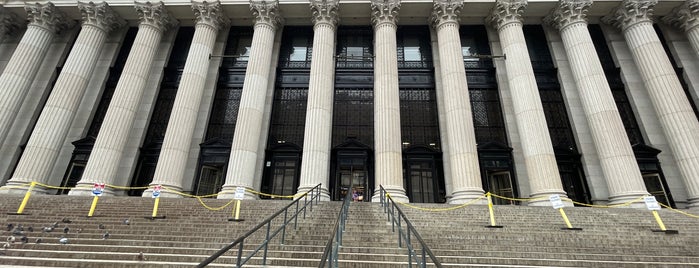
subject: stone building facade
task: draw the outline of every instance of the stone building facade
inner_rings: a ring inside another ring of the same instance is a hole
[[[699,124],[696,104],[699,100],[699,0],[565,0],[409,1],[389,0],[233,1],[93,2],[58,1],[33,3],[5,0],[0,8],[0,183],[0,193],[22,193],[30,181],[75,189],[58,190],[57,194],[88,195],[91,184],[98,182],[127,187],[162,185],[171,190],[198,195],[219,194],[217,198],[232,198],[236,186],[277,195],[290,195],[321,184],[325,200],[341,200],[347,192],[355,192],[371,202],[380,184],[399,201],[466,203],[489,192],[508,197],[536,198],[559,194],[582,203],[623,204],[650,193],[663,203],[682,208],[699,206]],[[111,195],[150,195],[150,190],[107,188]],[[40,187],[36,191],[52,195],[57,191]],[[540,199],[528,205],[549,205]],[[166,198],[180,195],[165,191]],[[513,203],[499,198],[497,204]]]

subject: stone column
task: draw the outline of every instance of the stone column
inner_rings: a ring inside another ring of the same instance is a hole
[[[561,36],[574,78],[594,143],[598,153],[601,167],[609,189],[609,200],[611,204],[622,204],[648,194],[632,149],[604,72],[587,27],[586,13],[593,0],[561,0],[559,4],[544,21],[560,30]]]
[[[506,59],[505,61],[509,83],[512,94],[512,101],[518,129],[522,143],[522,149],[529,179],[531,194],[531,198],[546,197],[552,194],[560,194],[563,198],[567,196],[563,188],[541,101],[526,43],[523,32],[522,15],[527,6],[527,0],[497,0],[496,5],[491,14],[486,20],[492,24],[497,30]],[[549,205],[548,199],[530,203],[530,205]]]
[[[23,183],[33,181],[44,183],[48,181],[50,172],[54,165],[90,79],[100,53],[110,31],[123,26],[125,22],[104,2],[96,4],[92,2],[86,3],[78,2],[78,7],[82,15],[83,21],[82,28],[50,95],[40,115],[22,156],[8,185],[12,183]]]
[[[232,143],[231,153],[227,169],[226,182],[222,188],[222,192],[229,192],[218,196],[218,198],[225,199],[232,198],[236,187],[245,187],[253,190],[256,161],[258,154],[263,152],[258,150],[263,123],[263,117],[265,105],[266,90],[269,84],[270,66],[272,57],[275,34],[282,24],[282,18],[279,13],[278,2],[250,1],[250,8],[255,19],[253,39],[243,87],[236,126]],[[253,195],[249,195],[245,198],[257,198]]]
[[[322,199],[330,200],[328,189],[329,182],[332,128],[335,66],[334,60],[336,27],[338,23],[338,0],[313,0],[311,4],[312,18],[314,25],[313,47],[304,135],[304,145],[301,166],[299,193],[306,192],[319,183],[323,184],[321,189]]]
[[[18,21],[17,16],[13,13],[5,9],[4,7],[0,6],[0,43],[3,41],[5,36],[13,33],[18,27]]]
[[[162,2],[154,3],[149,2],[143,3],[135,2],[135,8],[140,18],[139,30],[136,36],[103,122],[81,180],[77,184],[90,186],[96,182],[115,184],[117,171],[127,142],[128,135],[132,127],[152,64],[164,32],[175,22],[169,15]],[[91,195],[90,187],[72,189],[69,195]],[[106,194],[114,193],[108,188]]]
[[[371,0],[372,14],[372,23],[374,30],[374,121],[375,190],[372,201],[379,202],[380,184],[396,201],[405,202],[409,201],[403,186],[402,161],[402,150],[400,120],[400,105],[397,60],[397,41],[396,37],[398,14],[401,5],[399,0]]]
[[[191,145],[197,117],[210,63],[209,56],[212,52],[220,26],[228,24],[228,19],[224,15],[219,2],[192,2],[192,8],[196,16],[195,31],[189,51],[168,123],[163,143],[153,179],[151,185],[162,185],[177,191],[182,191],[182,187],[187,159]],[[165,192],[163,197],[180,197],[182,196]],[[143,195],[148,196],[152,195],[152,190],[148,189]]]
[[[667,138],[685,184],[689,198],[688,202],[690,207],[699,207],[699,123],[692,109],[671,63],[653,27],[652,12],[657,0],[626,0],[610,14],[602,19],[604,21],[621,29],[650,97],[652,104],[659,119],[664,133]]]
[[[682,5],[674,9],[672,13],[664,17],[663,20],[667,23],[672,25],[685,31],[688,39],[697,57],[699,57],[699,0],[687,0]]]
[[[453,189],[449,203],[457,204],[466,203],[481,196],[484,192],[482,187],[477,148],[471,108],[459,32],[459,18],[463,5],[463,1],[453,0],[434,0],[431,22],[437,34],[440,65],[440,74],[442,82],[442,106],[438,108],[444,113],[444,117],[446,137],[448,141],[448,154],[445,158],[449,159]]]
[[[51,2],[44,5],[38,3],[25,5],[25,9],[28,14],[28,19],[29,23],[27,29],[4,70],[0,76],[0,145],[3,143],[12,125],[28,91],[46,55],[56,33],[69,26],[63,13],[56,8]]]

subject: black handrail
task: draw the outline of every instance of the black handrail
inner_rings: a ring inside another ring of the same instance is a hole
[[[281,244],[284,244],[284,240],[286,231],[286,225],[294,219],[294,228],[297,227],[298,214],[303,210],[303,216],[305,219],[306,211],[306,207],[310,205],[309,210],[312,211],[313,201],[317,204],[320,198],[320,190],[321,184],[318,184],[298,198],[263,221],[249,231],[215,253],[197,265],[198,268],[204,267],[212,262],[239,244],[236,267],[241,267],[257,253],[260,249],[264,248],[262,265],[266,265],[268,246],[269,242],[280,232],[282,233]],[[255,249],[251,254],[243,259],[244,240],[266,225],[267,226],[266,231],[266,237],[262,244]],[[276,217],[283,213],[284,217],[284,221],[282,225],[272,233],[270,233],[271,223]],[[288,209],[295,204],[296,206],[296,212],[290,217],[288,217]],[[299,209],[299,204],[302,199],[304,200],[304,204],[302,208]],[[308,197],[309,193],[311,197],[309,201]]]
[[[398,241],[399,247],[402,247],[402,240],[405,240],[406,247],[408,250],[408,264],[410,268],[412,266],[413,257],[417,265],[422,268],[426,268],[426,256],[429,256],[434,266],[439,268],[443,267],[441,263],[429,248],[412,224],[395,202],[390,196],[381,184],[380,186],[380,202],[382,207],[384,207],[384,212],[388,214],[388,220],[391,221],[393,231],[395,232],[395,226],[398,225]],[[411,241],[411,234],[418,241],[422,249],[421,252],[421,256],[418,256],[413,247]],[[401,219],[405,222],[406,228],[405,233],[401,226]],[[397,210],[398,217],[395,216]]]
[[[342,244],[342,235],[345,229],[345,222],[347,218],[350,202],[352,200],[351,196],[352,192],[351,191],[347,191],[342,207],[339,212],[332,234],[328,240],[318,267],[320,268],[324,268],[327,261],[328,267],[338,267],[338,262],[339,248]]]

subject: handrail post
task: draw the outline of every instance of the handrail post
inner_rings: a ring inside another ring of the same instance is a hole
[[[294,216],[294,229],[297,230],[297,224],[298,216]],[[299,202],[296,202],[296,208],[295,215],[298,215],[298,210],[299,212],[298,206],[299,208]]]
[[[398,241],[399,247],[402,247],[402,241],[401,234],[402,230],[401,225],[401,217],[395,217],[395,215],[394,214],[394,219],[397,218],[398,236]]]
[[[268,222],[267,225],[266,236],[264,249],[263,256],[263,265],[266,265],[266,262],[270,237],[271,222]]]
[[[288,207],[284,212],[284,218],[282,226],[282,231],[281,244],[284,245],[285,237],[286,228],[287,222],[287,217]]]
[[[306,206],[308,203],[308,196],[306,195],[304,195],[304,203],[303,214],[303,218],[306,219]],[[312,201],[311,203],[311,208],[312,206]]]
[[[236,267],[240,268],[241,267],[242,267],[241,263],[243,251],[244,243],[246,241],[242,240],[239,245],[238,255],[237,258],[237,262]]]
[[[426,252],[425,247],[422,247],[422,263],[421,267],[423,268],[426,268]]]

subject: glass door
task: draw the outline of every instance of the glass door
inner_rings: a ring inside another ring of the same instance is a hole
[[[509,171],[500,171],[496,172],[488,172],[488,191],[499,196],[511,198],[514,198],[513,184],[511,179],[511,175]],[[493,198],[493,204],[500,205],[513,205],[516,203],[514,201],[502,199],[503,198]]]
[[[223,179],[223,166],[202,165],[201,170],[200,168],[199,182],[198,182],[195,194],[200,196],[212,194],[220,192],[222,186],[224,182]]]
[[[333,200],[343,200],[349,191],[352,193],[351,198],[356,202],[368,201],[368,172],[366,162],[366,155],[361,154],[359,155],[340,155],[337,160],[336,179]]]
[[[661,178],[658,173],[653,173],[649,174],[644,174],[643,177],[645,185],[647,190],[651,195],[655,196],[656,200],[661,203],[666,205],[671,206],[669,200],[668,195],[662,182]]]

